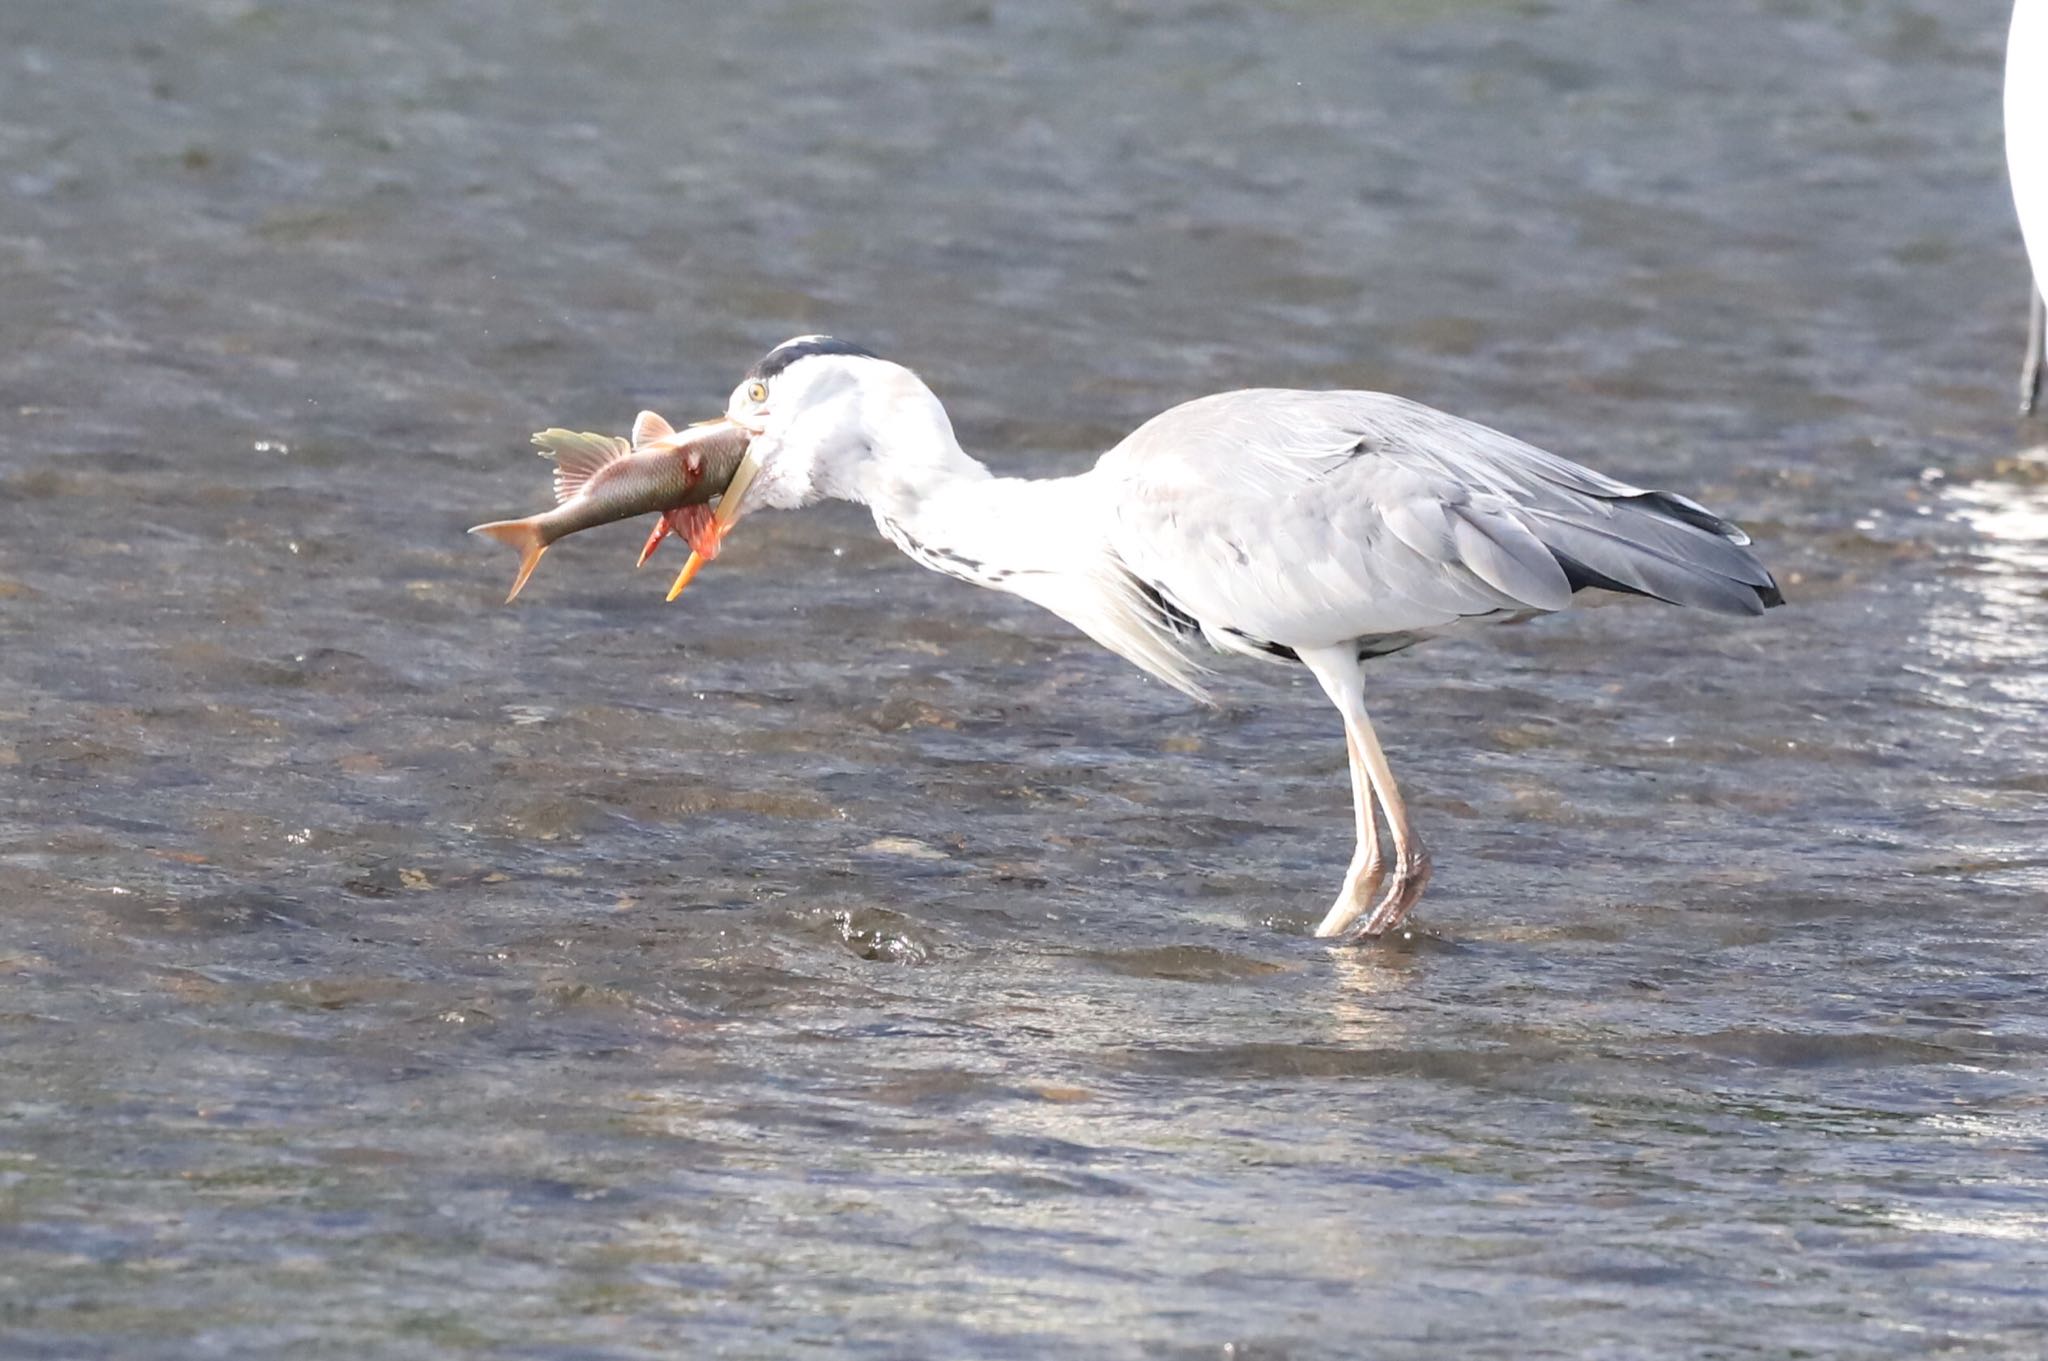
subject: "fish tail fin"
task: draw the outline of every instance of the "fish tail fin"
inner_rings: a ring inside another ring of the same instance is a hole
[[[480,524],[467,532],[485,536],[512,547],[520,553],[518,572],[505,602],[510,604],[524,587],[550,543],[533,518]]]

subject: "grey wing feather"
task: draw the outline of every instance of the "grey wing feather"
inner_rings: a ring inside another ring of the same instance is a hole
[[[1221,631],[1300,648],[1436,630],[1469,616],[1560,609],[1575,590],[1598,586],[1725,613],[1756,614],[1781,599],[1740,529],[1685,497],[1635,487],[1474,423],[1387,394],[1250,390],[1201,399],[1162,413],[1105,456],[1098,471],[1123,483],[1113,546],[1135,575],[1198,620],[1214,642]]]

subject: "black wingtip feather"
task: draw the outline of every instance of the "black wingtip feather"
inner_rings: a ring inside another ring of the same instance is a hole
[[[1654,598],[1649,592],[1632,587],[1596,570],[1568,554],[1551,548],[1552,555],[1565,573],[1570,590],[1575,594],[1585,589],[1599,589],[1621,594],[1631,594]]]
[[[1566,576],[1570,589],[1575,594],[1584,589],[1596,589],[1660,600],[1664,603],[1677,603],[1657,594],[1619,581],[1595,569],[1566,553],[1553,548],[1551,552]],[[1742,612],[1757,614],[1784,604],[1785,600],[1775,577],[1765,572],[1766,584],[1760,586],[1745,582],[1737,584],[1754,593],[1757,604],[1755,609]]]
[[[1684,571],[1710,585],[1708,597],[1686,589],[1674,589],[1674,594],[1693,594],[1691,600],[1677,601],[1659,591],[1615,579],[1546,539],[1545,545],[1559,563],[1573,592],[1593,588],[1704,607],[1715,612],[1756,615],[1786,603],[1777,581],[1749,549],[1750,539],[1740,526],[1717,515],[1687,497],[1663,491],[1650,491],[1613,499],[1612,503],[1657,520],[1672,521],[1713,536],[1715,553],[1672,554],[1670,544],[1656,549],[1647,542],[1638,545],[1651,561]],[[1685,582],[1674,580],[1665,584],[1674,588],[1684,588]]]
[[[1629,504],[1638,504],[1653,512],[1704,530],[1739,546],[1747,546],[1750,541],[1749,536],[1737,525],[1713,513],[1689,498],[1663,491],[1649,491],[1636,496],[1620,498]]]

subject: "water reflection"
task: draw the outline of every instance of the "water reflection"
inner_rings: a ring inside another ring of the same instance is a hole
[[[1969,537],[1951,546],[1943,590],[1928,599],[1924,641],[1934,663],[1925,671],[1931,695],[1949,720],[1938,732],[1970,755],[1971,769],[1946,782],[1945,802],[1970,816],[1956,828],[1954,871],[2016,885],[2048,886],[2048,861],[2036,835],[2041,781],[2036,754],[2043,722],[2048,718],[2048,445],[2025,450],[1979,475],[1943,481],[1936,504],[1948,521],[1968,529]]]
[[[2015,705],[2037,708],[2048,704],[2048,445],[2031,448],[2003,462],[1988,476],[1944,482],[1939,503],[1950,517],[1975,529],[1977,537],[1966,549],[1967,566],[1959,581],[1965,592],[1929,619],[1929,649],[1964,675],[1981,676],[1995,694]]]

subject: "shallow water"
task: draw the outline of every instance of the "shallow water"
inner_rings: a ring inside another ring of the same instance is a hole
[[[765,5],[79,0],[0,12],[0,1329],[10,1357],[1541,1356],[2038,1355],[2048,1343],[2047,896],[2048,470],[2010,413],[2024,294],[1996,126],[2003,6],[1755,0],[1728,6],[1550,3]],[[1625,603],[1442,642],[1377,667],[1374,712],[1439,859],[1416,935],[1362,950],[1308,940],[1351,849],[1335,719],[1299,676],[1252,667],[1201,713],[1024,605],[921,573],[847,507],[755,520],[677,606],[629,568],[637,526],[564,543],[509,610],[510,557],[461,529],[544,500],[527,430],[712,414],[747,363],[789,333],[852,335],[926,373],[972,447],[1006,469],[1072,471],[1153,410],[1216,387],[1383,386],[1480,418],[1627,477],[1690,491],[1749,524],[1794,604],[1748,625]]]

